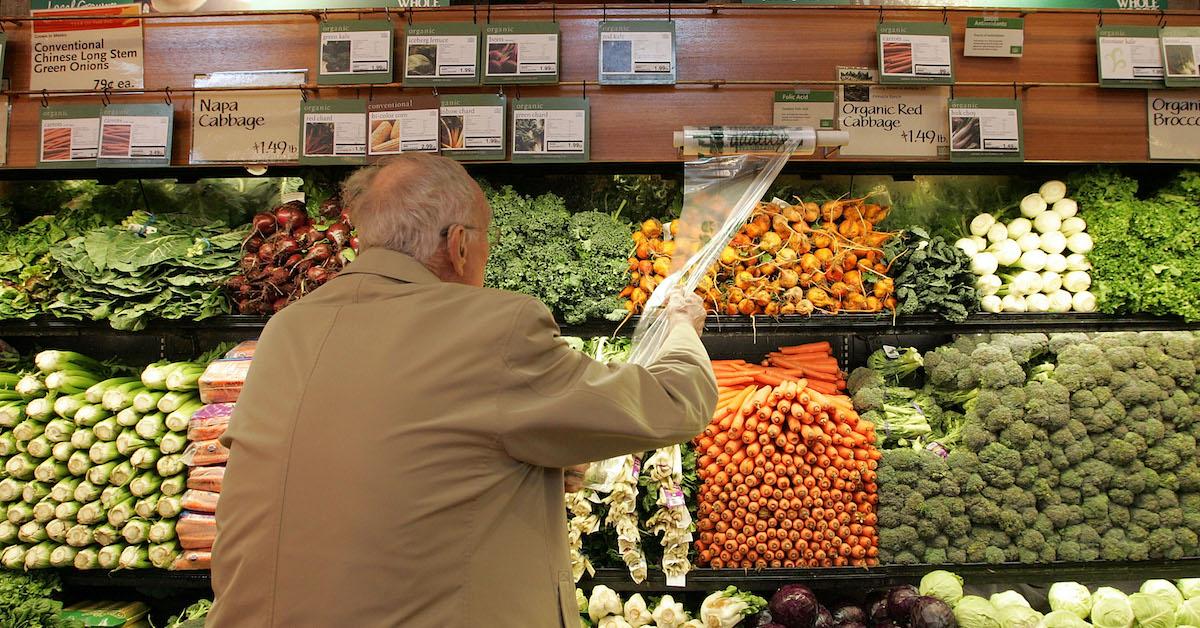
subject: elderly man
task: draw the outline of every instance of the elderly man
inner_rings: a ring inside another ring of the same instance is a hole
[[[704,428],[716,402],[716,384],[698,334],[705,316],[698,302],[680,297],[672,303],[670,338],[651,366],[602,365],[567,347],[547,307],[530,297],[481,288],[489,249],[490,210],[480,189],[457,162],[435,156],[411,155],[359,171],[346,182],[344,197],[358,232],[362,255],[335,279],[274,317],[266,327],[225,442],[232,450],[219,511],[213,566],[216,605],[207,625],[225,627],[576,628],[579,624],[568,557],[564,510],[564,468],[689,440]]]

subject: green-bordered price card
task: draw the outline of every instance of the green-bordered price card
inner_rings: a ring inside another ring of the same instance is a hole
[[[954,83],[951,42],[951,29],[947,24],[921,22],[913,23],[891,22],[880,22],[878,26],[878,60],[880,71],[880,82],[884,84],[926,84],[945,85]]]
[[[964,56],[1009,58],[1023,56],[1024,34],[1024,19],[989,16],[976,17],[968,17],[966,23]]]
[[[440,151],[445,156],[462,160],[502,160],[506,157],[505,140],[505,96],[493,94],[459,94],[441,96],[438,138]]]
[[[778,91],[774,92],[773,121],[774,126],[809,127],[817,129],[834,129],[837,115],[834,90],[808,90]]]
[[[1170,87],[1200,87],[1200,27],[1168,27],[1161,28],[1160,37],[1162,56],[1165,67],[1165,86]]]
[[[373,159],[408,152],[438,152],[439,108],[438,98],[430,94],[406,96],[384,100],[367,102],[367,110],[369,130],[368,141],[368,158]]]
[[[1099,82],[1102,87],[1133,88],[1162,87],[1164,71],[1159,38],[1159,28],[1151,26],[1112,26],[1097,26],[1097,57]]]
[[[489,24],[484,29],[485,43],[482,52],[485,84],[540,83],[557,83],[559,79],[560,55],[560,39],[559,24],[555,22],[516,22]]]
[[[465,86],[478,85],[480,81],[479,59],[480,55],[481,27],[474,23],[430,23],[409,25],[406,35],[405,52],[406,59],[403,82],[407,86]]]
[[[590,156],[590,136],[589,103],[585,98],[526,98],[514,100],[512,122],[512,161],[517,162],[587,162]]]
[[[7,43],[7,35],[3,33],[0,33],[0,77],[3,77],[4,63],[6,53]]]
[[[110,104],[102,109],[100,121],[100,142],[97,167],[149,167],[170,165],[173,130],[173,106],[165,103],[149,104]]]
[[[390,83],[393,76],[393,35],[392,22],[385,20],[363,21],[341,20],[337,21],[320,21],[319,30],[318,85]]]
[[[7,162],[8,136],[9,132],[10,112],[10,101],[8,96],[4,95],[0,95],[0,166],[4,166]]]
[[[1020,100],[1000,98],[962,98],[949,100],[950,156],[952,161],[996,162],[1009,161],[1020,161],[1024,160],[1022,117]]]
[[[655,84],[674,84],[677,78],[676,61],[676,32],[674,20],[630,21],[601,21],[599,27],[600,46],[599,53],[599,83],[620,85]]]
[[[102,106],[98,104],[76,104],[41,107],[40,133],[38,166],[44,168],[95,168],[99,142],[100,116]]]
[[[1150,159],[1200,160],[1200,89],[1174,89],[1172,90],[1147,90],[1148,135],[1149,155]]]
[[[300,159],[301,164],[327,165],[340,164],[360,164],[365,162],[367,130],[366,101],[361,99],[322,99],[304,102],[301,106]]]

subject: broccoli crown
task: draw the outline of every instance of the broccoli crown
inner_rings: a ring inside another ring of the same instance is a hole
[[[972,358],[970,353],[966,353],[954,347],[941,347],[933,351],[926,353],[924,357],[925,372],[931,384],[938,388],[949,390],[969,390],[979,386],[978,375],[972,367]]]
[[[1031,425],[1023,420],[1017,419],[1004,428],[999,437],[999,441],[1006,446],[1019,451],[1029,446],[1033,441],[1036,435],[1035,428]]]

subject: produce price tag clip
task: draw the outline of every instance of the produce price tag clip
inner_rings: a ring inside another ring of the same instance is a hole
[[[41,106],[44,108],[48,107],[49,103],[48,98],[48,92],[44,87],[41,93]]]
[[[587,81],[583,79],[582,86],[582,98],[586,100],[587,96]]]
[[[556,9],[557,3],[558,2],[553,2],[551,3],[552,15],[552,22],[558,23],[557,22]]]
[[[948,9],[944,7],[943,7],[942,11],[942,15],[943,25],[944,25],[948,24]]]
[[[882,5],[881,4],[879,11],[879,20],[878,18],[879,23],[883,23],[884,19],[884,9]]]
[[[1098,26],[1102,26],[1104,25],[1103,18],[1103,11],[1099,9],[1098,14]]]
[[[1017,83],[1015,80],[1013,83],[1013,98],[1014,100],[1018,100],[1018,88]]]
[[[171,87],[167,86],[164,92],[164,100],[167,105],[173,105],[173,102],[171,94]]]
[[[672,9],[673,7],[671,2],[668,2],[667,20],[670,21],[672,20]]]
[[[102,104],[107,108],[111,103],[111,95],[110,88],[106,86],[103,90],[102,95]]]
[[[300,91],[301,96],[303,102],[308,102],[308,98],[307,89],[301,86]]]
[[[413,22],[413,16],[414,10],[410,9],[406,12],[407,18],[407,23],[410,27],[411,26]]]
[[[1159,10],[1159,14],[1158,25],[1160,29],[1166,26],[1166,15],[1164,10],[1160,8]]]

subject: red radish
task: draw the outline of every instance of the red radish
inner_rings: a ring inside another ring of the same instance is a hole
[[[325,243],[319,243],[311,247],[308,254],[305,259],[316,260],[322,262],[326,261],[333,255],[333,251],[329,244]]]
[[[279,226],[284,228],[284,230],[290,233],[296,228],[307,224],[308,217],[302,206],[294,203],[290,203],[280,207],[275,210],[275,215]]]
[[[329,198],[320,204],[319,212],[323,217],[331,219],[338,216],[342,212],[338,198]]]
[[[325,283],[330,277],[330,273],[324,268],[319,266],[315,266],[308,269],[306,274],[307,279],[319,285]]]
[[[284,236],[275,243],[275,255],[279,257],[289,256],[299,251],[300,251],[300,245],[296,240],[290,237]]]
[[[275,246],[270,242],[265,242],[260,248],[258,252],[258,257],[259,261],[265,264],[271,263],[273,261],[275,254]]]
[[[252,220],[252,224],[255,233],[263,235],[269,235],[275,232],[277,227],[276,216],[270,213],[257,213]]]
[[[340,246],[344,245],[352,236],[350,227],[344,223],[339,222],[335,222],[326,229],[326,235]]]
[[[251,252],[257,252],[258,250],[264,242],[264,238],[259,235],[253,235],[246,239],[243,245],[244,250]]]
[[[288,282],[290,278],[290,274],[286,269],[278,267],[268,270],[266,282],[274,286],[279,287]]]
[[[227,280],[226,286],[234,291],[238,291],[242,288],[248,286],[245,277],[242,275],[235,275]]]
[[[288,257],[283,266],[288,268],[292,268],[298,264],[304,258],[300,253],[295,253]]]

